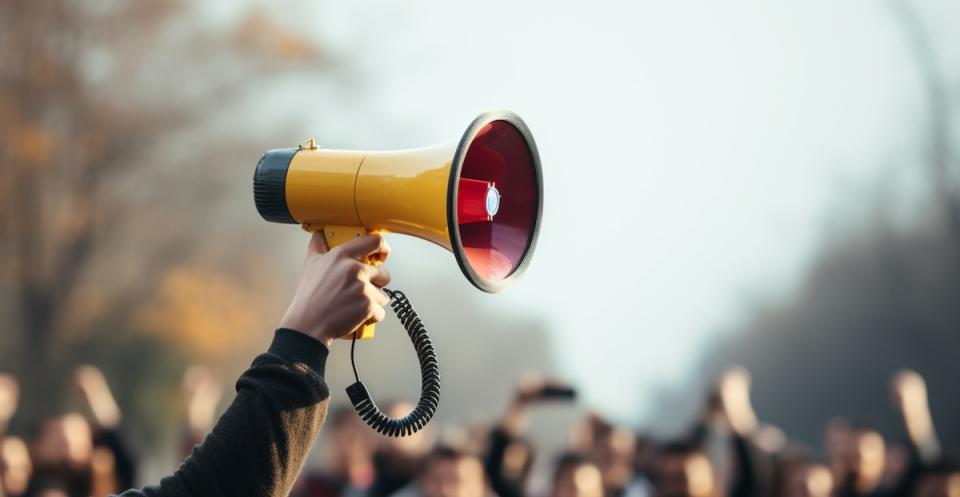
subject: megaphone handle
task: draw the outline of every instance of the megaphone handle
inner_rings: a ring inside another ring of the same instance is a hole
[[[328,248],[332,248],[339,245],[368,234],[366,228],[362,226],[316,225],[302,224],[304,230],[313,233],[318,231],[322,232]],[[340,338],[350,340],[355,337],[359,339],[373,339],[375,331],[375,325],[372,323],[363,325],[354,332]],[[379,266],[382,262],[378,259],[367,256],[361,262],[375,266]]]

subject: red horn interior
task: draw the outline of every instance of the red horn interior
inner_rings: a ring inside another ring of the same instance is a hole
[[[457,201],[457,223],[465,257],[473,271],[481,278],[493,282],[507,278],[520,264],[530,243],[539,209],[538,184],[530,149],[522,133],[512,124],[503,120],[495,120],[482,127],[468,147],[461,170]],[[497,206],[493,199],[498,193],[500,198]]]

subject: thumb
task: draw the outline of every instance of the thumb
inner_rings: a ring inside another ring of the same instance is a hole
[[[322,230],[314,231],[308,245],[307,254],[308,257],[312,255],[321,255],[327,253],[329,249],[325,240]]]

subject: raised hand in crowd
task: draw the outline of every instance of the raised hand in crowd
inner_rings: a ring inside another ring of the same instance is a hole
[[[486,497],[488,493],[487,482],[481,460],[477,455],[466,450],[447,445],[442,445],[433,449],[424,461],[418,480],[419,493],[408,497]],[[397,497],[406,497],[410,495],[402,492]]]
[[[6,436],[0,439],[0,496],[17,497],[24,495],[28,487],[33,471],[33,466],[27,444],[19,437]]]
[[[182,454],[185,458],[195,445],[199,444],[212,428],[216,420],[216,410],[223,393],[222,387],[212,372],[207,367],[200,365],[195,365],[188,368],[184,373],[181,381],[186,407],[187,432],[182,448]]]
[[[74,384],[82,395],[91,414],[94,425],[99,428],[106,429],[114,429],[118,427],[122,418],[122,414],[106,379],[101,370],[91,365],[82,365],[75,368],[73,375]]]
[[[594,413],[586,417],[578,430],[577,440],[573,445],[576,450],[585,455],[600,468],[604,492],[607,497],[622,497],[631,493],[633,484],[645,486],[645,482],[635,482],[637,436],[633,429],[619,426]]]
[[[721,376],[718,382],[719,406],[732,431],[736,434],[743,437],[750,437],[757,428],[759,423],[750,398],[751,376],[745,368],[739,366],[730,369]]]
[[[941,453],[939,441],[936,434],[927,396],[926,384],[922,376],[913,370],[904,369],[896,373],[891,380],[891,390],[894,404],[900,414],[910,441],[912,445],[924,462],[933,463],[940,457]]]
[[[33,470],[33,466],[27,445],[21,438],[5,434],[6,430],[19,405],[20,392],[19,384],[14,376],[6,373],[0,373],[0,497],[19,497],[26,492]]]
[[[604,497],[605,491],[602,473],[597,464],[587,456],[577,452],[567,452],[559,456],[555,464],[548,497]]]
[[[662,444],[658,449],[653,477],[654,497],[720,497],[722,491],[716,479],[716,473],[706,453],[701,445],[688,440],[680,440]]]
[[[534,463],[535,449],[532,443],[524,436],[530,420],[530,408],[539,403],[557,401],[571,401],[575,399],[575,391],[570,387],[556,380],[549,379],[534,373],[523,375],[517,385],[503,415],[491,430],[484,465],[493,490],[500,497],[522,497],[525,493],[529,475]]]
[[[15,413],[19,403],[19,384],[12,375],[4,373],[0,373],[0,435],[4,434],[10,421]]]
[[[425,459],[430,453],[436,443],[436,434],[432,425],[428,426],[412,435],[400,438],[388,437],[377,437],[373,460],[375,479],[367,493],[367,497],[387,497],[406,488],[412,488],[416,483]],[[404,416],[414,408],[413,404],[406,402],[391,402],[385,406],[384,411],[387,415],[396,418]]]

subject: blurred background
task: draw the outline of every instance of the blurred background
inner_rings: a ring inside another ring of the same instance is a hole
[[[813,450],[821,450],[823,428],[835,415],[864,420],[895,439],[907,437],[889,390],[890,375],[906,367],[924,376],[942,445],[960,447],[960,365],[960,124],[960,4],[950,1],[752,1],[440,2],[85,1],[33,0],[0,3],[0,335],[0,369],[19,382],[19,402],[8,432],[29,438],[40,419],[86,406],[77,365],[95,364],[110,384],[132,446],[142,455],[139,481],[148,482],[174,469],[189,402],[182,380],[189,365],[202,365],[210,382],[225,390],[217,409],[229,403],[235,378],[264,349],[294,290],[308,236],[296,227],[265,223],[254,209],[250,183],[257,160],[265,149],[291,146],[312,135],[329,148],[399,149],[457,140],[472,118],[486,110],[508,108],[525,118],[539,145],[545,180],[544,222],[536,256],[524,280],[505,294],[477,292],[462,276],[451,254],[419,240],[390,236],[392,286],[408,294],[434,335],[445,381],[437,431],[497,419],[525,371],[537,371],[575,386],[579,402],[546,408],[530,433],[548,448],[564,445],[557,436],[588,411],[655,437],[671,437],[694,424],[715,378],[733,364],[750,370],[757,415]],[[415,357],[398,323],[390,317],[371,342],[358,344],[358,365],[375,398],[415,399],[420,385]],[[335,406],[347,402],[342,389],[351,382],[346,343],[337,343],[327,366]]]

